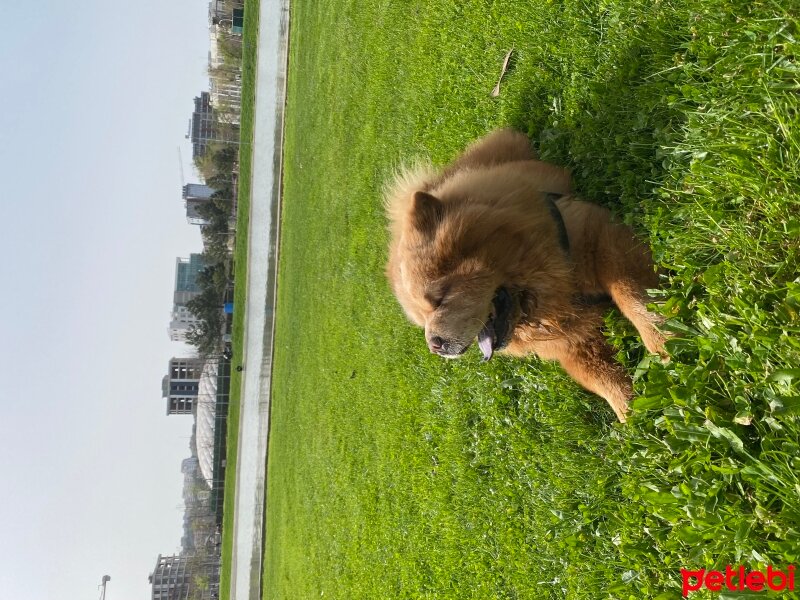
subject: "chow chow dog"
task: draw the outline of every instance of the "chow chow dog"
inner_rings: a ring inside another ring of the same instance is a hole
[[[517,356],[535,354],[544,359],[556,360],[582,386],[607,400],[620,421],[624,421],[633,392],[632,382],[622,365],[615,361],[602,333],[603,315],[612,302],[634,324],[648,350],[666,359],[665,338],[659,330],[660,317],[648,311],[646,290],[659,284],[649,249],[637,239],[630,228],[613,220],[609,210],[573,197],[570,173],[559,167],[536,160],[526,135],[503,128],[470,145],[460,156],[440,171],[424,163],[400,170],[384,192],[391,237],[386,273],[396,297],[410,320],[424,329],[429,351],[447,358],[461,357],[476,339],[485,361],[498,351]]]

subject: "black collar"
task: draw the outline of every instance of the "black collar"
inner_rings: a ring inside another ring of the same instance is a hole
[[[569,254],[569,240],[563,217],[556,204],[557,200],[563,197],[563,194],[551,193],[546,193],[545,198],[552,216],[556,223],[559,236],[559,243],[565,253]]]

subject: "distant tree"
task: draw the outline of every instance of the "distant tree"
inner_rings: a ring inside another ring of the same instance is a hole
[[[221,298],[227,286],[227,282],[228,266],[227,261],[217,262],[213,262],[209,261],[206,268],[199,272],[197,279],[198,284],[204,291],[212,289],[215,295],[208,294],[211,302],[215,301],[217,297]],[[209,260],[204,253],[204,260]]]
[[[200,356],[206,357],[217,353],[221,345],[222,328],[224,323],[224,314],[222,308],[222,292],[214,285],[202,286],[200,294],[187,302],[187,308],[199,321],[189,326],[186,335],[186,341],[191,345],[195,346]]]
[[[238,149],[236,146],[226,145],[219,147],[215,147],[212,158],[212,160],[219,174],[227,174],[231,173],[238,159]]]
[[[206,358],[217,354],[220,349],[221,333],[217,327],[215,327],[213,322],[202,321],[199,323],[194,323],[190,325],[186,332],[185,339],[187,343],[195,347],[200,357]]]
[[[215,198],[208,202],[197,206],[197,212],[208,224],[204,227],[210,227],[212,231],[223,231],[227,230],[231,212],[230,203],[216,203]]]
[[[222,64],[222,65],[208,68],[208,73],[211,78],[217,81],[230,84],[239,84],[241,81],[241,68],[237,65]]]
[[[217,46],[221,56],[225,65],[232,66],[239,66],[242,62],[242,39],[239,35],[223,34],[217,37]]]
[[[239,133],[238,125],[218,121],[215,114],[215,129],[217,135],[228,141],[215,140],[208,143],[204,154],[194,159],[195,167],[205,183],[213,187],[212,182],[218,177],[230,179],[233,172],[237,171],[238,157],[238,145],[232,142],[238,141]]]
[[[217,234],[213,234],[204,230],[204,242],[205,246],[204,255],[210,264],[217,264],[224,265],[227,273],[231,257],[228,242],[231,238],[227,232]],[[220,281],[220,275],[217,275],[217,281]]]
[[[207,146],[205,153],[199,156],[195,156],[193,161],[196,171],[204,182],[206,182],[216,174],[216,171],[212,161],[212,156]]]
[[[218,173],[206,180],[205,179],[207,185],[215,190],[213,197],[222,196],[230,199],[233,195],[233,188],[234,178],[232,168],[231,166],[228,171]]]

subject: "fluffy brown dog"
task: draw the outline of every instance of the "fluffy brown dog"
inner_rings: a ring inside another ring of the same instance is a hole
[[[423,328],[430,351],[450,359],[462,355],[476,338],[486,361],[496,350],[519,356],[533,353],[545,359],[556,359],[578,383],[606,399],[623,422],[633,393],[631,379],[615,359],[601,332],[602,317],[611,300],[638,330],[648,350],[666,357],[663,335],[656,328],[661,319],[646,309],[646,289],[658,285],[650,253],[627,226],[613,222],[609,210],[571,197],[570,174],[562,168],[535,160],[527,136],[510,130],[498,130],[475,143],[440,172],[425,164],[401,171],[385,192],[391,235],[387,275],[399,301],[410,320]]]

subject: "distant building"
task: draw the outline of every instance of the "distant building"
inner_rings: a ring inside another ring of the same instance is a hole
[[[241,8],[231,10],[225,7],[225,3],[220,0],[214,0],[209,5],[209,35],[210,39],[208,59],[211,104],[218,109],[226,108],[228,121],[238,124],[241,107],[241,89],[242,85],[241,68],[227,63],[220,51],[220,44],[241,44],[241,23],[243,16]],[[238,36],[234,32],[235,22],[239,27]]]
[[[193,159],[204,155],[209,141],[216,139],[216,130],[211,99],[209,92],[201,92],[200,96],[194,98],[194,109],[190,123],[190,134],[186,137],[190,137],[192,144],[192,153]]]
[[[187,569],[188,563],[188,557],[179,555],[165,556],[159,555],[154,571],[148,578],[152,586],[152,600],[188,600],[191,582],[191,572]]]
[[[181,414],[192,414],[200,389],[200,381],[205,362],[198,358],[173,358],[169,361],[168,372],[162,380],[162,396],[167,399],[166,415]]]
[[[200,293],[201,289],[197,282],[198,275],[205,267],[202,255],[194,253],[187,258],[176,257],[175,281],[173,303],[178,306],[183,305]]]
[[[192,326],[201,323],[201,320],[194,315],[185,305],[174,305],[168,331],[169,337],[171,341],[186,342],[186,337],[188,332]]]
[[[227,6],[225,0],[212,0],[209,3],[209,22],[210,26],[224,27],[227,32],[233,35],[240,36],[243,34],[244,17],[244,11],[243,0],[238,1],[238,5],[231,8]]]
[[[189,224],[199,225],[203,226],[208,224],[207,220],[199,214],[198,208],[208,203],[216,190],[206,185],[202,184],[191,183],[183,186],[183,190],[182,194],[186,210],[186,216]]]
[[[232,21],[231,32],[236,35],[243,35],[244,29],[244,15],[245,17],[244,6],[239,8],[234,8],[232,11]]]
[[[209,360],[204,367],[199,383],[199,389],[195,412],[195,449],[201,476],[207,482],[212,482],[214,478],[215,450],[215,433],[218,423],[217,407],[219,375],[219,363],[215,360]]]
[[[170,340],[175,341],[185,341],[187,333],[192,325],[201,322],[187,307],[188,302],[200,294],[201,290],[197,282],[198,275],[205,267],[202,255],[194,253],[187,258],[176,258],[175,279],[173,298],[173,307],[168,331]]]
[[[228,19],[230,19],[229,12],[226,8],[224,0],[212,0],[209,3],[209,24],[216,25]]]
[[[211,104],[221,113],[220,119],[237,126],[240,122],[242,77],[241,70],[226,63],[219,48],[221,42],[231,41],[230,25],[232,21],[229,15],[228,18],[217,21],[210,19],[209,33],[210,39],[208,58],[210,95]],[[235,38],[240,44],[240,38]]]
[[[204,156],[209,145],[214,142],[239,143],[239,116],[241,100],[241,91],[235,89],[240,83],[240,75],[238,79],[234,78],[234,86],[231,87],[224,83],[225,77],[220,78],[214,77],[214,95],[209,92],[201,92],[200,96],[194,98],[194,109],[189,125],[189,131],[186,137],[190,139],[192,144],[192,158],[196,159]]]
[[[194,552],[198,545],[196,533],[192,528],[192,516],[190,510],[202,505],[202,501],[197,492],[198,487],[202,488],[206,485],[198,476],[199,470],[199,466],[197,458],[193,456],[183,460],[181,464],[181,471],[184,477],[183,490],[182,494],[184,502],[185,509],[183,520],[183,534],[181,538],[181,543],[182,553]],[[207,500],[211,493],[203,488],[203,499]]]

